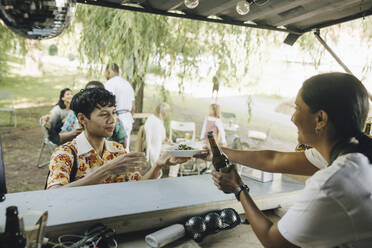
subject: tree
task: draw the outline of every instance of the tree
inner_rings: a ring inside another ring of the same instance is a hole
[[[77,20],[83,23],[80,46],[81,58],[89,64],[95,64],[100,63],[101,65],[98,72],[102,72],[104,65],[110,62],[118,63],[124,76],[131,82],[136,94],[136,111],[141,111],[143,106],[144,78],[149,66],[149,60],[156,52],[165,34],[162,32],[166,30],[166,18],[158,16],[151,18],[147,15],[133,12],[88,6],[80,6],[77,10]]]
[[[249,60],[250,52],[255,49],[251,44],[251,29],[240,27],[161,16],[121,10],[78,5],[76,20],[83,24],[80,46],[81,57],[89,64],[101,64],[98,72],[102,72],[104,65],[109,62],[117,62],[121,68],[124,76],[131,82],[136,93],[136,111],[142,112],[143,103],[144,77],[155,64],[166,69],[161,70],[165,78],[177,74],[180,78],[179,85],[182,86],[185,78],[200,79],[200,64],[203,63],[203,59],[207,58],[213,63],[210,63],[211,79],[218,68],[225,68],[220,77],[224,77],[228,85],[235,81],[247,72],[247,64]],[[177,71],[182,67],[183,71]]]
[[[7,74],[9,68],[7,62],[9,53],[15,52],[17,51],[22,55],[26,54],[25,53],[24,44],[24,40],[22,37],[18,36],[12,32],[3,24],[1,20],[0,21],[0,79],[5,75]]]
[[[141,113],[143,106],[143,93],[145,85],[145,75],[156,66],[164,79],[177,75],[181,95],[185,79],[205,81],[211,81],[216,72],[225,85],[244,88],[258,82],[250,75],[264,70],[265,60],[270,59],[270,50],[262,48],[273,47],[279,50],[281,46],[287,46],[282,42],[287,34],[271,31],[254,29],[224,24],[219,24],[136,12],[83,5],[78,5],[76,19],[83,26],[81,34],[80,47],[81,58],[94,68],[99,68],[98,73],[102,73],[104,65],[109,62],[117,62],[121,68],[123,76],[132,84],[136,94],[136,111]],[[295,45],[309,54],[315,68],[319,66],[326,52],[311,33],[302,36]],[[338,25],[324,29],[323,34],[337,43]],[[367,32],[368,39],[371,39],[369,28],[371,22],[369,17],[369,21],[365,19],[354,21],[358,24],[348,23],[342,25],[358,25],[362,24],[363,30]],[[201,67],[207,65],[208,75],[202,75]]]

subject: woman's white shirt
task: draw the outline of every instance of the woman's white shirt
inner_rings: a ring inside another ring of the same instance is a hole
[[[308,161],[318,168],[321,169],[322,169],[326,168],[328,164],[327,162],[322,156],[319,151],[314,148],[310,148],[312,149],[308,149],[304,152],[306,157]]]
[[[146,155],[148,160],[150,161],[151,165],[154,165],[158,158],[159,158],[163,141],[166,139],[166,131],[162,120],[154,115],[152,115],[147,118],[144,127],[146,135]]]
[[[318,171],[310,178],[306,181],[306,185],[297,202],[292,206],[278,223],[278,227],[280,232],[287,240],[296,245],[302,247],[333,247],[337,246],[341,247],[368,248],[372,247],[372,166],[365,155],[358,153],[351,153],[340,156],[336,159],[331,166]],[[318,158],[317,162],[322,161]]]

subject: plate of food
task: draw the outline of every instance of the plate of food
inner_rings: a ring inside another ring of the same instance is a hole
[[[178,157],[192,157],[197,154],[202,153],[200,152],[207,151],[204,149],[196,148],[186,144],[180,144],[169,148],[166,150],[171,156]]]

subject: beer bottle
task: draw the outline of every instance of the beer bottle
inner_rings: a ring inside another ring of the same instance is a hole
[[[218,146],[215,140],[213,133],[213,131],[209,131],[207,137],[208,135],[208,138],[213,156],[212,159],[212,163],[216,171],[227,173],[230,171],[233,166],[229,161],[227,157],[221,150]]]
[[[22,235],[20,231],[19,221],[18,216],[18,210],[16,206],[11,206],[6,209],[6,219],[5,230],[4,234],[3,234],[0,242],[0,246],[6,248],[24,248],[26,244],[26,240],[25,239]]]

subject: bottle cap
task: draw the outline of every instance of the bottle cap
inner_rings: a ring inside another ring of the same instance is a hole
[[[6,211],[6,215],[12,214],[14,215],[18,215],[18,210],[16,206],[10,206],[8,207],[7,207]]]

